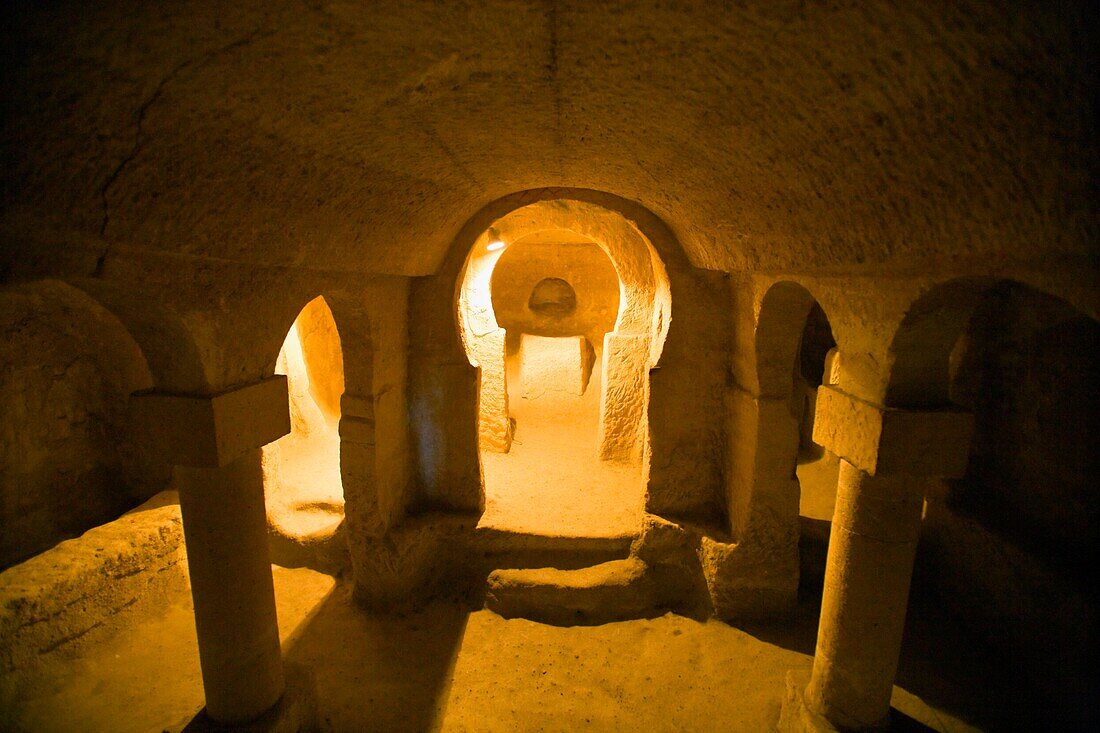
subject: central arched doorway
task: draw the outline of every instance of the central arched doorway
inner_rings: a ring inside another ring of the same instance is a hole
[[[650,370],[659,360],[670,319],[669,285],[663,264],[648,240],[624,217],[590,203],[549,201],[522,207],[496,221],[477,238],[466,259],[456,290],[456,319],[467,358],[478,370],[478,445],[485,505],[481,526],[558,536],[626,536],[637,531],[644,513],[649,461],[648,407]]]

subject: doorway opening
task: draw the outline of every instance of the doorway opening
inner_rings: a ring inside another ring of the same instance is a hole
[[[334,536],[344,517],[344,501],[340,465],[340,400],[344,390],[344,366],[340,340],[332,314],[323,297],[319,296],[304,307],[289,330],[278,356],[275,373],[287,375],[292,432],[263,448],[263,465],[266,509],[274,559],[278,560],[298,549],[329,540]]]
[[[592,538],[625,537],[638,533],[645,510],[645,489],[648,477],[648,375],[660,354],[669,321],[668,277],[650,244],[622,218],[623,232],[605,228],[613,212],[571,201],[572,227],[540,220],[529,211],[512,227],[505,216],[475,242],[462,273],[457,294],[457,316],[464,346],[472,364],[478,367],[478,434],[484,509],[479,526],[536,535]],[[589,234],[582,215],[590,209],[606,223],[598,238]]]
[[[800,516],[817,521],[831,522],[836,499],[840,458],[812,440],[816,405],[817,391],[824,384],[835,384],[838,380],[839,358],[830,323],[821,305],[814,301],[809,310],[800,340],[798,359],[795,374],[795,395],[804,394],[804,400],[801,412],[799,444],[796,474],[800,487]]]

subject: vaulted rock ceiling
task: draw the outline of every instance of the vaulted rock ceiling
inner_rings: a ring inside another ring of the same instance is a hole
[[[1095,237],[1095,24],[1085,3],[871,2],[614,3],[555,0],[544,2],[195,2],[26,3],[6,10],[0,80],[5,106],[0,174],[0,231],[10,248],[89,253],[167,252],[220,261],[413,275],[433,272],[462,224],[487,203],[515,191],[550,185],[600,189],[637,201],[665,219],[696,265],[734,271],[909,271],[985,263],[1088,262]]]

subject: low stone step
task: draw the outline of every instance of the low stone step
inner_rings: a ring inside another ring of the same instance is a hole
[[[486,574],[495,569],[528,568],[553,568],[569,570],[588,567],[613,560],[625,559],[629,554],[634,537],[629,535],[610,537],[569,537],[545,535],[478,527],[470,541],[470,551],[475,554],[470,563],[479,568]]]
[[[646,563],[638,558],[629,557],[578,569],[538,568],[497,569],[490,574],[487,582],[486,607],[506,618],[520,617],[557,625],[589,625],[662,615],[667,609],[665,595],[653,578]]]
[[[267,517],[269,548],[272,562],[285,567],[306,567],[336,575],[350,565],[343,521],[344,516],[342,504],[323,502],[288,504],[275,504],[267,508]]]

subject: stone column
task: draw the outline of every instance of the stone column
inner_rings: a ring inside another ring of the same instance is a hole
[[[133,397],[134,420],[156,455],[176,467],[206,702],[207,715],[217,723],[230,725],[254,720],[276,705],[284,691],[284,679],[267,540],[260,447],[290,432],[286,377],[276,377],[215,395],[138,394]]]
[[[213,720],[223,723],[238,723],[256,718],[279,700],[284,687],[281,653],[268,548],[265,507],[259,449],[252,449],[222,468],[200,468],[177,465],[176,470],[207,710]]]
[[[788,691],[780,724],[780,730],[855,730],[876,728],[888,722],[891,695],[901,644],[913,562],[919,537],[925,483],[930,476],[959,477],[966,469],[972,425],[971,415],[957,412],[919,412],[895,410],[865,402],[830,385],[819,389],[814,440],[843,458],[827,562],[821,616],[812,675],[803,693],[804,680],[788,676]]]
[[[832,524],[813,673],[806,695],[806,704],[837,726],[859,729],[878,726],[888,719],[891,693],[902,639],[912,568],[920,531],[924,480],[908,476],[871,476],[842,459],[836,506]]]

